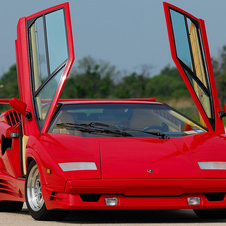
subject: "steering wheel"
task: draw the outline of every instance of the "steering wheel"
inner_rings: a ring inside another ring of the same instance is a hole
[[[165,129],[164,127],[155,125],[150,125],[152,126],[143,127],[145,128],[141,129],[141,131],[145,131],[144,132],[149,130],[156,129],[162,131],[162,132],[166,131],[166,127]]]

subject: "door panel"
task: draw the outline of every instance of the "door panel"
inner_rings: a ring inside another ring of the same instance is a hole
[[[18,66],[22,69],[18,76],[21,86],[19,83],[20,94],[21,92],[20,99],[25,102],[36,120],[34,120],[40,131],[46,132],[56,106],[58,100],[67,78],[74,59],[74,51],[71,26],[69,7],[68,2],[42,11],[28,17],[21,19],[18,24],[18,34],[16,43],[17,49]],[[29,74],[22,70],[25,68],[29,68]],[[22,51],[27,52],[26,59],[23,55]],[[26,42],[21,43],[26,36]],[[25,24],[26,30],[23,28]],[[26,96],[22,94],[26,92]],[[27,97],[28,94],[31,98]]]
[[[27,104],[27,110],[32,114],[32,121],[25,117],[22,117],[23,138],[21,140],[21,151],[23,170],[22,174],[26,174],[25,162],[26,144],[31,134],[36,134],[40,132],[46,132],[57,104],[59,98],[74,60],[74,51],[70,15],[68,3],[64,3],[20,19],[17,26],[17,39],[15,42],[16,48],[18,81],[20,100]]]
[[[190,14],[174,6],[164,2],[164,6],[169,38],[172,57],[199,111],[200,117],[200,123],[210,131],[216,131],[214,132],[224,133],[223,123],[218,114],[220,110],[219,102],[212,68],[211,60],[209,52],[204,23],[203,20],[196,18]]]
[[[58,90],[58,87],[62,86],[64,82],[61,78],[68,75],[66,70],[66,66],[69,62],[70,58],[69,52],[68,41],[68,31],[66,26],[65,9],[67,5],[61,6],[41,14],[33,18],[28,21],[28,32],[30,56],[31,73],[33,90],[32,94],[36,111],[36,115],[38,124],[41,129],[45,126],[46,129],[48,126],[48,119],[46,126],[45,124],[48,113],[52,116],[53,111],[50,111],[52,102],[53,102],[54,98],[58,99],[63,87]]]

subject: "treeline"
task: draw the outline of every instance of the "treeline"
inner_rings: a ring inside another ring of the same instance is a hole
[[[89,56],[78,61],[78,66],[72,70],[67,81],[64,89],[61,98],[130,98],[156,97],[158,101],[173,99],[177,100],[183,98],[189,98],[190,96],[178,71],[175,67],[166,66],[156,75],[151,75],[151,68],[147,66],[142,66],[139,72],[133,72],[129,73],[118,71],[116,67],[107,62],[101,60],[97,60]],[[224,46],[220,52],[218,58],[212,58],[214,72],[221,106],[226,103],[226,94],[225,90],[226,86],[226,46]],[[16,65],[9,67],[9,71],[3,74],[0,78],[0,98],[5,98],[18,97],[18,91],[17,78]]]
[[[116,70],[116,68],[108,63],[103,61],[97,61],[90,57],[86,57],[79,61],[77,69],[73,70],[68,79],[62,94],[62,98],[135,98],[152,97],[154,96],[164,98],[164,97],[173,98],[179,98],[182,96],[189,96],[186,88],[177,69],[166,66],[158,75],[151,77],[151,71],[150,67],[146,66],[141,67],[140,73],[134,72],[122,75],[122,72]]]
[[[189,95],[180,75],[175,67],[166,66],[158,75],[151,77],[151,70],[148,66],[143,66],[140,73],[136,72],[128,73],[117,71],[115,66],[112,66],[108,63],[101,60],[98,61],[91,57],[86,57],[78,61],[78,67],[72,70],[66,83],[61,98],[133,98],[152,97],[154,96],[164,98],[164,97],[173,98],[179,98],[183,96],[189,96]],[[5,98],[18,97],[18,91],[17,78],[16,65],[9,67],[9,71],[1,76],[0,81],[0,98]]]

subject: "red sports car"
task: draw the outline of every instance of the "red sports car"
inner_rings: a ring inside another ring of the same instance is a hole
[[[16,50],[19,91],[20,99],[1,100],[2,104],[9,101],[12,109],[2,113],[0,117],[0,139],[1,143],[0,160],[0,211],[20,211],[25,200],[31,216],[36,220],[63,219],[70,209],[193,209],[199,217],[222,218],[226,217],[226,138],[222,119],[226,113],[220,109],[205,29],[203,21],[168,3],[164,3],[164,7],[172,55],[174,61],[199,111],[200,124],[188,118],[167,105],[156,101],[155,98],[145,99],[101,99],[93,100],[85,99],[63,100],[59,99],[74,58],[74,52],[69,9],[69,5],[65,3],[20,19],[17,28]]]

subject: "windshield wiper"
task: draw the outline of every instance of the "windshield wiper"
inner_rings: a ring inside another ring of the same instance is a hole
[[[144,133],[157,136],[161,139],[170,139],[170,137],[166,134],[158,132],[152,132],[144,131],[136,129],[129,128],[123,127],[124,128],[120,128],[124,131],[131,131]]]
[[[132,135],[126,131],[131,131],[149,134],[152,135],[157,136],[161,139],[169,139],[171,138],[167,135],[163,133],[157,132],[151,132],[134,129],[130,128],[122,127],[122,128],[112,125],[96,122],[92,122],[88,124],[81,123],[83,124],[75,123],[61,123],[56,125],[59,127],[61,127],[71,129],[77,129],[81,131],[81,132],[98,133],[111,133],[119,135],[128,137],[132,137]]]
[[[96,122],[92,122],[88,124],[70,123],[63,123],[57,124],[57,127],[61,127],[71,129],[77,129],[81,131],[81,132],[96,133],[104,133],[108,134],[111,133],[123,136],[129,137],[133,136],[132,135],[126,132],[119,130],[117,127],[106,124]]]
[[[160,139],[170,139],[170,137],[166,134],[158,132],[154,132],[142,131],[141,129],[140,133],[141,132],[153,135],[159,136]]]
[[[160,139],[170,139],[169,136],[163,133],[157,132],[151,132],[139,130],[130,128],[122,127],[121,128],[116,126],[102,123],[97,122],[94,122],[90,123],[91,125],[98,126],[108,127],[112,128],[116,128],[121,131],[124,132],[125,132],[125,130],[129,131],[129,130],[131,131],[145,133],[153,135],[160,137]]]

